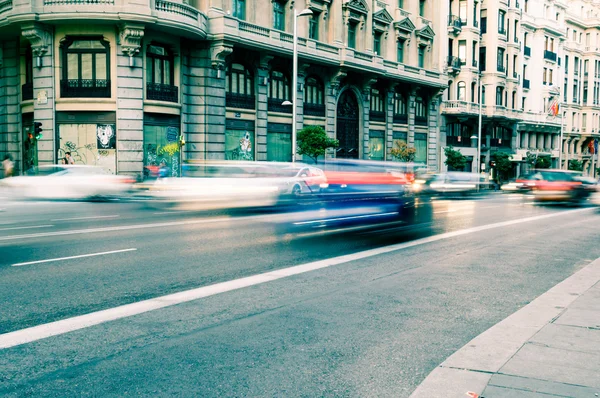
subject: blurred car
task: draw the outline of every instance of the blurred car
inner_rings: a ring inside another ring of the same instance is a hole
[[[33,199],[63,199],[67,200],[96,199],[103,199],[121,197],[129,193],[135,180],[129,176],[108,174],[102,167],[79,165],[49,165],[35,168],[28,175],[4,179],[0,181],[3,186],[10,189],[13,195],[18,198]]]
[[[487,187],[486,177],[477,173],[459,172],[448,172],[446,173],[441,173],[424,175],[415,180],[413,186],[414,191],[423,194],[461,194],[463,195],[475,193],[482,188]]]
[[[581,173],[563,170],[536,170],[531,176],[528,184],[531,186],[535,201],[540,202],[580,203],[588,199],[592,191],[586,187],[578,178]]]
[[[328,186],[324,173],[317,168],[297,163],[255,162],[249,161],[207,161],[188,163],[182,166],[182,177],[160,178],[149,184],[142,184],[140,195],[150,200],[151,204],[158,206],[194,210],[215,210],[261,208],[273,208],[286,203],[291,203],[300,197],[317,193]]]

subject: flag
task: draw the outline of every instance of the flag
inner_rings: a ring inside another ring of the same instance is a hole
[[[549,110],[546,112],[553,116],[557,116],[559,112],[559,104],[557,99],[554,99],[554,100],[550,102]]]
[[[588,147],[590,154],[594,155],[597,151],[597,143],[595,139],[593,139],[593,140],[589,142]]]

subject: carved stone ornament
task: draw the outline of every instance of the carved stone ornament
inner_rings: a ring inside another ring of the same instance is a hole
[[[233,52],[233,46],[223,42],[216,42],[211,45],[210,49],[211,63],[212,67],[218,70],[224,70],[226,61],[226,57]]]
[[[47,52],[52,40],[52,36],[49,30],[43,25],[34,23],[34,24],[23,25],[21,32],[22,36],[30,42],[32,51],[32,55],[35,57],[41,57]]]
[[[130,58],[136,55],[140,51],[141,45],[142,40],[144,36],[144,25],[121,25],[119,35],[119,43],[121,47],[122,52],[129,56]]]
[[[332,88],[332,92],[333,92],[335,96],[335,93],[340,88],[342,80],[347,76],[347,72],[343,69],[339,69],[332,77],[330,81],[330,87]]]
[[[368,94],[370,93],[372,86],[376,84],[377,82],[377,78],[370,78],[366,80],[365,80],[363,84],[362,89],[363,93]]]
[[[3,50],[1,46],[0,48],[0,67],[4,66],[3,65]]]
[[[261,54],[258,67],[262,70],[265,71],[269,71],[270,67],[270,63],[274,58],[274,56],[269,55]]]

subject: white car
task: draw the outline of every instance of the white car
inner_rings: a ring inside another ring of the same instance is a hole
[[[122,196],[130,192],[134,181],[132,177],[108,174],[101,167],[78,165],[51,165],[38,167],[31,175],[14,177],[0,180],[0,184],[9,190],[15,198],[34,199],[50,199],[73,200],[106,198]]]

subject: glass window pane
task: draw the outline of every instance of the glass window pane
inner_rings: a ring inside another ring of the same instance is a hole
[[[253,94],[253,81],[249,76],[246,80],[246,94],[251,95]]]
[[[81,78],[84,79],[92,79],[92,54],[81,54]]]
[[[239,89],[238,84],[239,82],[238,75],[239,77],[238,73],[234,72],[232,76],[232,80],[231,91],[233,93],[239,93]]]
[[[67,74],[67,78],[70,80],[74,80],[79,78],[78,69],[78,55],[76,54],[67,54],[67,67],[68,69]]]
[[[106,69],[107,62],[107,58],[106,54],[96,54],[96,79],[104,80],[107,79],[107,67]]]
[[[242,94],[247,94],[247,92],[245,90],[245,82],[244,84],[245,77],[244,75],[240,73],[238,76],[238,83],[239,93]]]
[[[385,147],[384,138],[380,137],[369,137],[369,160],[383,161],[385,157]]]
[[[146,67],[146,83],[153,83],[153,59],[149,57],[147,58]]]
[[[96,40],[76,40],[68,47],[71,49],[100,49],[104,50],[105,48],[103,44],[100,41]]]
[[[154,82],[159,84],[162,83],[162,71],[163,73],[162,60],[157,58],[155,59],[154,60]]]
[[[168,60],[164,60],[163,64],[164,66],[164,84],[173,85],[174,85],[174,82],[171,81],[171,62]]]

